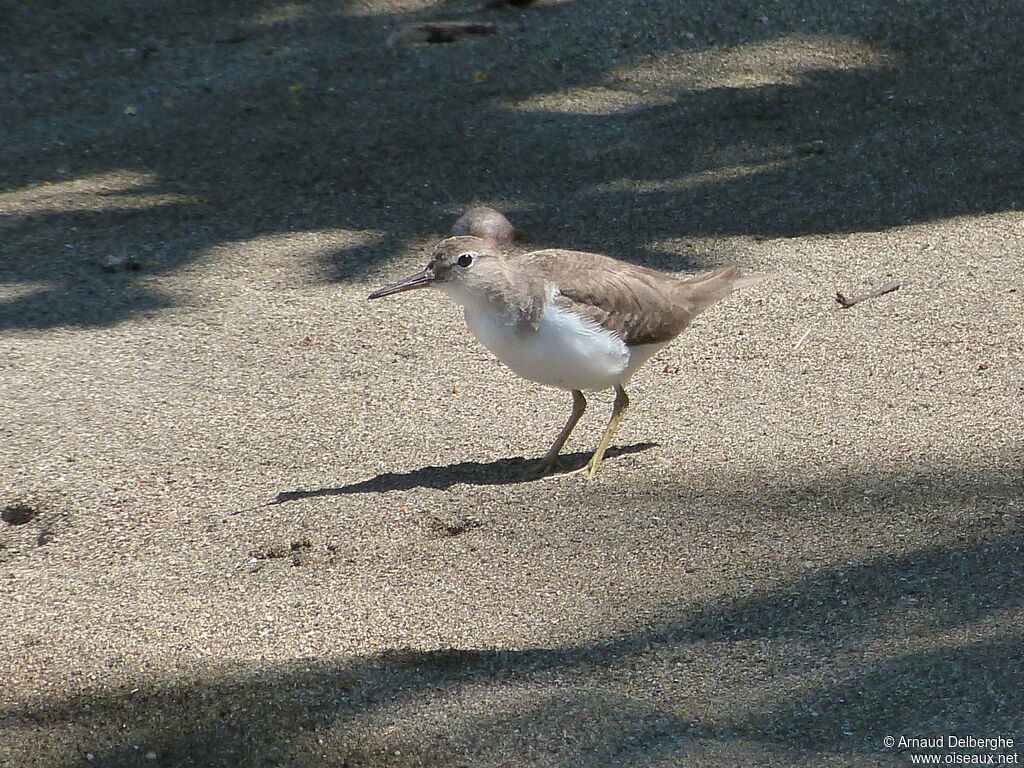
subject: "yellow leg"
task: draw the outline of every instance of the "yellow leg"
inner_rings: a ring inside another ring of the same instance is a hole
[[[535,467],[530,470],[530,475],[539,476],[551,473],[559,467],[558,456],[561,450],[586,408],[587,402],[581,390],[572,390],[573,400],[573,408],[568,420],[558,436],[546,454]]]
[[[601,463],[622,418],[629,405],[629,399],[624,389],[616,385],[616,395],[610,420],[598,446],[587,465],[583,470],[588,479],[592,479]]]

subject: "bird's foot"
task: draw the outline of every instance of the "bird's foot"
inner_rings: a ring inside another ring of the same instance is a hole
[[[572,475],[580,474],[585,476],[588,481],[594,479],[599,468],[603,463],[605,456],[605,450],[600,450],[593,454],[587,464],[582,467],[571,471],[565,474]]]
[[[602,462],[599,460],[595,462],[592,457],[591,460],[584,466],[566,473],[569,475],[584,475],[587,480],[592,480],[595,476],[598,468]]]
[[[525,473],[526,477],[532,479],[539,479],[556,473],[563,467],[557,456],[546,456],[528,468]]]
[[[584,467],[562,472],[563,466],[557,457],[545,457],[529,468],[525,474],[527,478],[538,479],[558,474],[567,476],[582,475],[588,480],[592,480],[595,476],[599,467],[603,462],[603,456],[598,457],[595,453]]]

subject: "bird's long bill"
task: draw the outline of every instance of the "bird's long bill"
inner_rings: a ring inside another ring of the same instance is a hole
[[[369,299],[376,299],[406,291],[422,288],[428,286],[434,279],[434,273],[429,269],[425,269],[399,281],[379,289],[368,296]]]

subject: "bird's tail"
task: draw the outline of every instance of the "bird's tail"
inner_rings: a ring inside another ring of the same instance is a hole
[[[743,273],[738,267],[730,266],[681,279],[680,289],[683,293],[684,299],[691,306],[694,315],[710,307],[736,290],[756,284],[764,280],[768,276],[762,273]]]

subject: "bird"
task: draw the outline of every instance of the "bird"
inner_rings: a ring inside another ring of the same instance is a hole
[[[488,239],[466,235],[445,238],[434,247],[425,269],[370,293],[371,300],[413,290],[433,288],[463,307],[466,323],[476,339],[519,377],[571,392],[573,400],[571,415],[545,455],[528,473],[540,477],[558,471],[560,451],[588,406],[584,392],[615,388],[611,418],[586,466],[578,470],[593,479],[630,402],[624,385],[647,360],[683,332],[696,316],[736,290],[762,281],[762,274],[746,274],[731,266],[684,278],[596,253],[555,248],[510,255]]]
[[[516,229],[506,217],[494,208],[484,206],[469,208],[453,225],[450,234],[454,236],[465,235],[479,237],[494,244],[500,245],[509,244],[522,237],[522,233]]]

